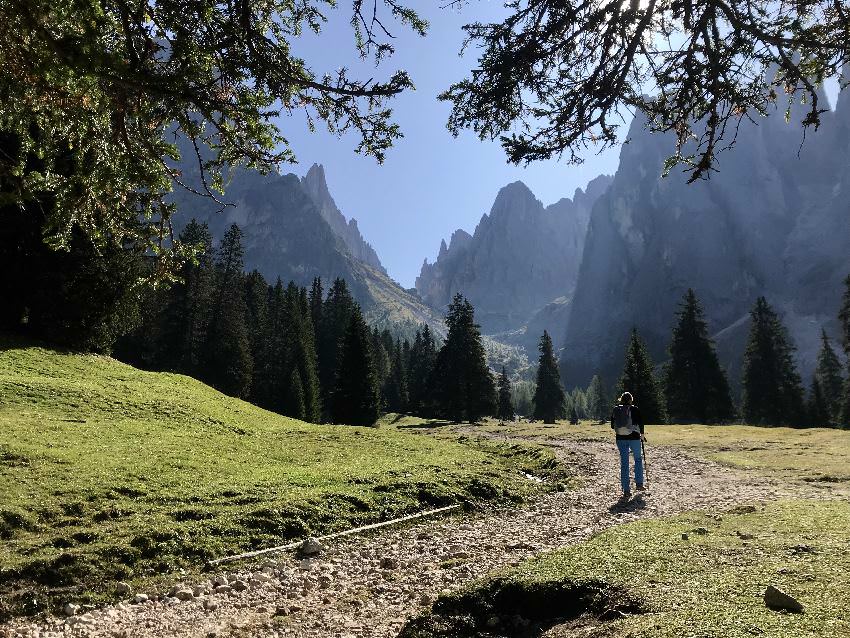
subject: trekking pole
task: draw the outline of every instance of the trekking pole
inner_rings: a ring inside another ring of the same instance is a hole
[[[642,452],[644,467],[644,475],[645,473],[644,480],[645,484],[648,484],[649,480],[648,467],[648,462],[645,450],[645,442],[642,436],[641,441]]]

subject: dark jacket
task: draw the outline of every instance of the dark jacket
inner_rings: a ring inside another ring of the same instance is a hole
[[[628,435],[616,435],[616,439],[621,440],[638,440],[644,432],[644,424],[639,410],[636,405],[630,405],[630,412],[632,423],[639,425],[640,434],[636,433]],[[612,409],[611,422],[611,427],[614,428],[614,420],[613,411]]]

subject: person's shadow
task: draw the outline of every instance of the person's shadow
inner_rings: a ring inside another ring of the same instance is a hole
[[[637,494],[627,500],[625,499],[619,499],[607,509],[610,513],[615,514],[633,512],[645,509],[647,505],[645,497],[643,494]]]

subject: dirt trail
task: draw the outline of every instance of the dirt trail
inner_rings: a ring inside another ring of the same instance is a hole
[[[139,604],[126,603],[90,612],[72,626],[63,618],[40,625],[18,624],[0,625],[0,638],[19,636],[46,638],[53,636],[162,637],[208,638],[233,636],[321,638],[393,638],[409,617],[422,611],[445,589],[453,589],[497,569],[517,563],[539,552],[582,541],[602,529],[634,520],[678,513],[693,509],[721,511],[742,503],[752,504],[792,496],[824,496],[823,491],[805,485],[789,483],[700,460],[677,448],[650,448],[650,495],[620,504],[616,451],[611,441],[546,441],[564,461],[576,464],[585,483],[578,490],[548,494],[520,508],[485,512],[472,516],[426,520],[410,526],[334,543],[319,558],[300,562],[287,554],[253,567],[257,571],[234,574],[251,586],[246,591],[204,595],[182,603],[173,598]]]

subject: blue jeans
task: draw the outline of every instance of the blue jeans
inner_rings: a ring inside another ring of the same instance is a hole
[[[644,472],[641,443],[640,439],[628,440],[617,439],[616,441],[620,456],[621,482],[623,492],[630,492],[629,454],[630,450],[634,457],[635,467],[635,481],[637,485],[642,486],[644,482]]]

